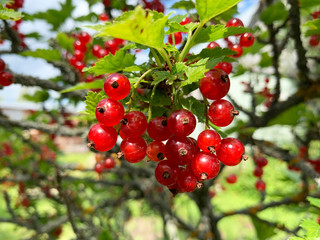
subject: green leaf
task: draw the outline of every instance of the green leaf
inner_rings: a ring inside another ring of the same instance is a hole
[[[205,28],[203,28],[196,37],[194,42],[197,44],[199,43],[210,42],[215,41],[219,39],[224,38],[238,34],[249,32],[251,32],[251,30],[247,28],[241,27],[226,27],[223,25],[212,25]]]
[[[269,6],[262,12],[260,17],[263,22],[267,25],[280,20],[284,20],[287,18],[288,14],[288,13],[284,5],[281,1],[279,1]]]
[[[320,199],[312,197],[307,197],[307,200],[313,205],[319,208],[320,208]]]
[[[320,237],[320,227],[318,223],[316,221],[308,219],[305,219],[300,225],[302,229],[306,230],[307,232],[306,237],[307,235],[307,239],[315,239]]]
[[[33,33],[29,33],[24,36],[27,38],[34,38],[38,40],[42,37],[38,32],[31,32]]]
[[[184,1],[180,1],[173,4],[170,8],[175,9],[184,9],[188,11],[195,8],[195,5],[191,2],[193,1],[188,1],[182,0]]]
[[[159,48],[164,46],[164,28],[168,18],[168,16],[165,16],[161,13],[154,11],[144,10],[141,6],[137,6],[134,11],[130,11],[117,18],[113,24],[109,23],[103,25],[89,26],[98,31],[97,36],[110,36],[134,42],[139,43],[146,46],[155,48]]]
[[[308,37],[315,34],[320,34],[320,19],[313,19],[315,20],[308,21],[303,25],[311,29],[309,29],[306,31],[305,36]]]
[[[106,228],[104,229],[100,232],[100,233],[98,237],[98,240],[113,240],[113,239],[108,229]]]
[[[208,58],[218,58],[235,54],[235,52],[228,48],[224,48],[216,47],[212,49],[208,48],[204,48],[198,55],[195,55],[195,57]]]
[[[187,18],[187,14],[183,15],[176,15],[171,18],[168,19],[168,23],[173,22],[175,22],[180,23],[186,16]]]
[[[265,240],[275,235],[277,233],[274,230],[275,228],[271,226],[270,226],[264,222],[259,221],[252,217],[251,218],[252,222],[256,230],[256,233],[259,240]]]
[[[185,108],[193,112],[196,116],[198,120],[198,122],[200,122],[204,123],[206,120],[204,113],[205,113],[205,104],[202,102],[191,96],[191,97],[186,98],[182,98],[181,100],[184,108]]]
[[[167,106],[171,105],[171,101],[169,97],[165,95],[163,91],[162,90],[157,88],[155,92],[155,93],[152,104],[154,106],[161,106],[159,107]],[[151,95],[151,91],[149,91],[147,95],[147,99],[150,99]]]
[[[37,103],[41,103],[47,101],[50,96],[48,92],[43,90],[39,90],[37,91],[31,95],[27,94],[23,95],[23,96],[26,100],[35,102]]]
[[[76,21],[84,21],[93,22],[97,20],[98,19],[98,15],[96,13],[92,12],[89,13],[89,14],[75,18]]]
[[[201,21],[203,22],[207,22],[208,21],[212,18],[226,11],[234,6],[242,0],[227,0],[229,1],[223,0],[196,0],[196,8]]]
[[[272,65],[272,59],[269,54],[268,52],[265,52],[261,54],[261,59],[259,63],[259,66],[264,67],[268,67]]]
[[[79,83],[76,85],[70,88],[66,89],[62,91],[59,92],[61,93],[72,92],[72,91],[88,89],[101,89],[103,88],[104,80],[95,80],[95,81],[87,83]]]
[[[135,65],[128,67],[127,67],[122,70],[125,72],[130,72],[141,71],[144,69],[140,66]]]
[[[81,113],[92,116],[95,116],[95,110],[98,103],[103,99],[107,98],[107,96],[104,92],[104,91],[97,92],[89,91],[87,94],[85,104],[86,104],[85,109],[86,107],[86,110],[81,112]]]
[[[0,6],[0,19],[5,20],[16,20],[14,21],[21,19],[23,17],[22,13],[15,11],[16,10],[6,8],[1,5]]]
[[[151,85],[155,85],[165,80],[167,80],[173,76],[168,72],[166,71],[157,71],[152,74],[153,79],[153,83],[152,81]]]
[[[41,58],[46,60],[49,61],[60,61],[61,59],[61,58],[60,54],[58,50],[44,49],[38,49],[34,51],[26,51],[21,53],[22,56],[29,56],[37,58]]]
[[[56,37],[56,40],[59,45],[63,48],[67,50],[67,51],[72,53],[73,51],[73,47],[74,39],[70,37],[69,37],[64,33],[58,33]]]
[[[168,25],[169,29],[164,33],[169,34],[171,34],[175,32],[188,32],[188,28],[182,25],[181,25],[177,22],[171,21],[173,22],[169,22]]]
[[[303,8],[310,8],[315,6],[319,6],[320,4],[320,0],[300,0],[299,3],[300,3],[300,7]]]
[[[102,74],[118,72],[126,68],[130,67],[134,65],[135,57],[134,55],[130,54],[129,55],[125,49],[121,49],[117,51],[115,55],[109,54],[95,63],[95,65],[89,68],[84,68],[83,71],[86,71],[90,73],[94,73],[97,76]]]
[[[268,126],[275,125],[275,124],[286,125],[290,125],[294,126],[298,124],[300,119],[301,118],[306,115],[306,107],[304,103],[302,103],[300,104],[290,108],[276,117],[269,121]]]
[[[153,104],[152,109],[152,118],[156,117],[163,116],[163,115],[168,109],[164,107],[160,106],[154,106]]]

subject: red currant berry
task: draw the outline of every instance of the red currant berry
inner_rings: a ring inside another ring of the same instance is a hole
[[[94,169],[95,172],[99,174],[103,173],[105,169],[104,170],[104,165],[101,163],[96,163]]]
[[[171,136],[166,143],[165,148],[165,154],[168,160],[172,162],[174,162],[179,165],[183,165],[187,164],[191,162],[195,155],[195,148],[193,143],[190,139],[186,137],[183,137]]]
[[[210,42],[207,47],[208,48],[212,49],[216,47],[220,47],[220,45],[214,41],[212,42]]]
[[[215,68],[220,69],[226,73],[226,74],[230,74],[232,71],[232,64],[229,62],[220,62],[220,64],[219,62]]]
[[[196,119],[194,115],[189,111],[184,109],[180,109],[171,113],[167,121],[170,132],[176,136],[184,137],[187,136],[193,132],[196,126]]]
[[[0,85],[3,86],[7,86],[11,85],[14,81],[14,77],[13,76],[10,72],[7,72],[3,71],[5,72],[0,72]]]
[[[113,169],[116,165],[116,163],[114,159],[110,157],[108,157],[104,160],[103,165],[104,163],[104,168],[107,169]]]
[[[108,21],[109,20],[109,16],[105,13],[103,13],[99,15],[100,22],[101,21]]]
[[[101,123],[107,126],[114,126],[118,124],[123,117],[124,115],[124,108],[122,104],[119,101],[111,99],[102,99],[97,105],[95,113],[96,115],[97,120]]]
[[[199,85],[200,92],[201,92],[203,96],[209,99],[213,100],[217,100],[222,98],[227,95],[228,92],[230,88],[230,80],[228,76],[225,72],[220,69],[212,69],[205,73],[205,77],[200,80]]]
[[[99,123],[92,126],[88,134],[88,142],[89,140],[88,146],[93,148],[98,151],[107,151],[111,149],[115,146],[117,139],[117,135],[118,137],[116,130],[112,127],[108,127]]]
[[[30,200],[26,197],[24,197],[21,202],[21,205],[24,207],[29,207],[30,205]]]
[[[184,170],[178,174],[177,182],[179,190],[181,190],[184,192],[193,192],[197,187],[197,182],[198,184],[197,178],[191,170]]]
[[[255,186],[256,189],[261,192],[264,191],[265,191],[266,185],[264,181],[260,179],[256,181]]]
[[[130,163],[136,163],[142,161],[146,155],[147,144],[146,144],[145,140],[141,137],[137,137],[133,138],[128,138],[122,141],[120,147],[122,154],[123,152],[124,158],[124,159]]]
[[[228,101],[223,99],[219,99],[219,100],[214,101],[210,106],[208,110],[208,116],[210,121],[215,125],[220,127],[224,127],[229,125],[233,120],[235,115],[239,115],[239,112],[234,110],[233,105]]]
[[[205,152],[215,153],[216,150],[220,147],[221,143],[221,138],[219,134],[216,131],[212,130],[203,130],[198,136],[197,143],[200,149]]]
[[[78,40],[83,43],[85,44],[89,43],[91,39],[90,35],[86,32],[81,32],[78,36]]]
[[[209,190],[209,195],[212,199],[216,194],[214,190]]]
[[[182,33],[180,32],[176,32],[172,35],[174,35],[175,45],[177,45],[181,43],[182,41]],[[173,38],[171,33],[168,37],[168,41],[172,46],[173,44]]]
[[[5,62],[0,58],[0,72],[3,72],[5,70],[5,66],[6,66]]]
[[[107,9],[111,4],[111,0],[103,0],[103,4]]]
[[[76,61],[74,67],[81,72],[82,72],[82,71],[85,66],[85,64],[84,63],[80,61]]]
[[[180,23],[180,25],[185,25],[191,23],[192,21],[189,17],[185,17]]]
[[[125,115],[121,121],[121,129],[125,135],[126,135],[129,137],[136,137],[140,136],[146,131],[147,127],[147,120],[145,116],[142,112],[138,111],[131,111]]]
[[[92,53],[95,57],[100,58],[100,50],[102,49],[100,45],[94,45],[92,49]]]
[[[168,139],[172,136],[172,134],[169,130],[167,124],[167,119],[164,117],[156,117],[152,119],[151,120],[148,124],[147,129],[148,134],[152,139],[160,141],[164,141]]]
[[[130,92],[131,88],[131,86],[130,82],[127,77],[121,74],[115,73],[107,77],[104,83],[104,90],[107,96],[109,96],[109,98],[116,100],[120,100],[125,98],[126,97],[127,97]]]
[[[228,166],[233,166],[237,165],[242,161],[240,160],[245,159],[247,158],[244,154],[245,150],[244,145],[238,139],[232,138],[224,138],[226,139],[222,139],[220,148],[216,151],[217,156],[220,161],[224,164]]]
[[[244,27],[244,24],[243,23],[240,19],[236,18],[232,18],[227,22],[226,27]]]
[[[254,34],[249,33],[245,33],[241,35],[240,40],[240,46],[243,47],[249,47],[253,45],[255,39],[253,35]]]
[[[99,50],[99,54],[98,58],[102,58],[109,54],[108,50],[102,48],[102,49]]]
[[[125,40],[117,38],[114,38],[115,43],[119,46],[121,46],[125,44]]]
[[[194,152],[195,154],[201,151],[200,150],[200,149],[197,143],[197,140],[192,137],[188,137],[188,138],[193,144],[194,148]]]
[[[118,48],[118,46],[115,40],[113,39],[114,40],[109,40],[105,42],[105,46],[106,50],[112,54],[113,55],[117,52]]]
[[[238,44],[234,44],[229,48],[232,50],[236,52],[237,53],[231,56],[237,58],[240,57],[242,55],[243,51],[242,47]]]
[[[312,35],[309,40],[309,42],[310,46],[315,47],[319,45],[320,41],[320,37],[317,35]]]
[[[120,137],[124,140],[125,139],[129,137],[125,134],[124,134],[122,130],[120,128],[119,133]]]
[[[253,158],[256,163],[258,167],[262,168],[268,164],[268,160],[263,156],[259,155],[261,156],[256,156],[258,157],[254,156]]]
[[[320,14],[320,11],[315,11],[312,15],[313,19],[315,19],[319,18]]]
[[[255,167],[253,174],[255,177],[261,177],[263,174],[263,169],[261,167],[257,166],[258,167]]]
[[[167,160],[162,160],[164,161],[160,161],[155,169],[155,176],[158,182],[163,185],[167,186],[174,185],[176,182],[178,175],[179,170],[177,166],[174,165]]]
[[[154,141],[150,143],[147,148],[146,153],[150,160],[155,161],[160,161],[164,159],[165,157],[165,145],[160,141]]]
[[[62,226],[57,227],[55,230],[54,228],[53,234],[55,237],[59,237],[61,235],[62,231]]]
[[[77,50],[78,50],[84,53],[86,52],[86,45],[85,43],[78,40],[74,42],[74,49]]]
[[[216,156],[212,154],[204,152],[198,152],[195,157],[195,158],[192,162],[192,170],[198,179],[204,180],[209,179],[211,179],[217,176],[220,170],[220,162]]]
[[[79,50],[75,50],[74,53],[74,57],[76,60],[81,62],[82,60],[83,62],[84,57],[84,53]]]
[[[236,183],[237,181],[237,176],[234,174],[229,175],[226,179],[227,183],[232,184]]]

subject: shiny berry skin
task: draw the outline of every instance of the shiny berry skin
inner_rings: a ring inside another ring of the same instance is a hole
[[[110,6],[111,4],[111,0],[103,0],[103,3],[106,8]]]
[[[232,44],[234,45],[230,46],[231,47],[229,48],[237,53],[231,56],[237,58],[240,57],[242,55],[243,51],[242,47],[238,44]]]
[[[124,134],[122,130],[120,128],[119,133],[120,137],[124,140],[125,139],[129,137],[125,134]]]
[[[74,66],[75,68],[81,72],[82,72],[82,71],[85,66],[85,64],[83,62],[79,61],[77,61]]]
[[[225,72],[220,69],[212,69],[205,73],[205,77],[199,80],[199,87],[200,91],[204,97],[205,97],[212,100],[217,100],[222,98],[227,95],[228,92],[230,88],[230,80],[228,76]]]
[[[103,13],[99,15],[99,20],[102,21],[108,21],[109,19],[108,15],[105,13]]]
[[[94,45],[92,48],[92,53],[95,57],[99,58],[100,56],[100,50],[102,49],[100,45]]]
[[[216,151],[216,154],[219,160],[224,164],[228,166],[233,166],[238,165],[241,161],[243,157],[245,150],[243,143],[237,139],[233,138],[224,138],[226,139],[222,139],[220,148]]]
[[[86,44],[90,42],[91,38],[91,36],[86,32],[81,32],[78,36],[78,40],[83,43]]]
[[[138,137],[140,136],[146,131],[147,127],[147,120],[145,116],[142,112],[138,111],[131,111],[125,115],[121,121],[121,129],[125,135],[126,135],[129,137]]]
[[[113,127],[108,127],[99,123],[94,125],[93,125],[89,131],[88,136],[88,142],[89,142],[88,146],[93,148],[98,151],[107,151],[111,149],[115,146],[117,139],[118,135],[116,131]]]
[[[197,178],[202,180],[211,179],[217,176],[220,170],[220,162],[216,156],[212,154],[204,152],[198,152],[195,157],[195,158],[192,162],[191,166],[193,171]]]
[[[106,49],[102,48],[99,50],[99,54],[98,58],[102,58],[109,54],[109,53]]]
[[[74,42],[74,49],[77,50],[78,50],[84,53],[85,51],[86,53],[86,45],[85,43],[78,40]]]
[[[124,108],[122,104],[119,101],[111,99],[102,99],[97,105],[95,113],[97,120],[101,123],[107,126],[113,126],[117,125],[124,116]]]
[[[125,44],[125,40],[118,38],[114,38],[115,43],[119,46],[121,46]]]
[[[236,115],[240,114],[238,112],[234,110],[233,106],[229,101],[222,99],[220,99],[215,101],[209,106],[208,113],[209,120],[215,125],[220,127],[224,127],[229,125],[233,120],[235,115]]]
[[[207,49],[208,48],[212,49],[216,47],[220,47],[220,45],[214,41],[212,42],[211,42],[207,45]]]
[[[11,85],[14,81],[14,77],[13,76],[10,72],[7,72],[3,71],[5,72],[0,72],[0,85],[3,86],[7,86]]]
[[[148,134],[152,139],[160,141],[164,141],[168,139],[172,136],[172,134],[169,130],[167,124],[167,118],[163,117],[156,117],[152,119],[151,120],[148,124],[147,129]]]
[[[197,178],[191,170],[184,170],[178,174],[177,182],[179,190],[181,190],[184,192],[193,192],[197,187]]]
[[[227,183],[232,184],[236,183],[237,181],[237,176],[234,174],[229,175],[226,179]]]
[[[266,185],[264,181],[260,179],[256,181],[255,186],[256,189],[261,192],[264,191],[265,191]]]
[[[193,132],[196,126],[196,119],[194,115],[190,111],[183,109],[173,111],[168,118],[167,122],[170,132],[176,136],[183,137],[187,136]]]
[[[105,46],[106,50],[107,50],[113,55],[117,52],[118,48],[118,46],[115,40],[114,39],[112,40],[108,40],[105,42]]]
[[[147,148],[146,153],[150,160],[155,161],[160,161],[164,159],[165,157],[165,145],[160,141],[154,141],[150,143]]]
[[[315,19],[319,18],[320,14],[320,11],[315,11],[312,15],[313,19]]]
[[[255,167],[253,174],[255,177],[261,177],[263,174],[263,169],[261,167],[257,166],[258,167]]]
[[[74,56],[77,61],[83,61],[84,57],[84,53],[83,52],[79,50],[75,50],[74,52]]]
[[[241,35],[239,43],[241,47],[249,47],[253,45],[255,39],[252,33],[245,33]]]
[[[177,166],[174,165],[167,160],[162,160],[164,161],[160,161],[155,169],[155,176],[158,182],[163,185],[167,186],[175,184],[177,179],[179,170]]]
[[[147,144],[146,144],[145,140],[141,137],[137,137],[133,138],[128,138],[122,141],[120,145],[121,152],[123,153],[124,157],[124,159],[130,163],[136,163],[142,161],[146,155]]]
[[[320,41],[320,36],[316,35],[312,35],[309,40],[309,42],[310,46],[315,47],[318,45],[319,45]]]
[[[103,173],[104,169],[104,165],[101,163],[96,163],[94,169],[95,172],[99,174]]]
[[[215,153],[216,150],[220,147],[221,143],[221,138],[219,134],[216,131],[208,129],[203,131],[198,135],[197,144],[202,151],[210,153]]]
[[[182,41],[182,33],[180,32],[176,32],[172,35],[174,35],[175,45],[177,45],[181,43]],[[172,46],[173,44],[173,38],[171,33],[168,37],[168,41]]]
[[[257,156],[256,158],[256,156],[253,158],[256,163],[258,167],[262,168],[266,166],[268,163],[268,161],[264,156],[260,155],[262,156]]]
[[[130,92],[131,88],[130,82],[127,77],[121,74],[115,73],[107,77],[104,83],[104,90],[107,96],[109,96],[109,98],[116,100],[120,100],[125,98],[126,97],[127,97]]]
[[[198,153],[199,151],[200,153],[200,149],[197,143],[197,140],[192,137],[188,137],[189,141],[190,139],[194,146],[194,154]]]
[[[192,21],[189,17],[185,17],[180,23],[180,25],[185,25],[191,23]]]
[[[226,27],[244,27],[244,24],[243,23],[240,19],[236,18],[232,18],[227,22]]]
[[[226,74],[230,74],[232,72],[232,68],[233,68],[231,63],[229,62],[220,62],[220,64],[219,62],[215,68],[220,69],[226,73]]]
[[[116,165],[116,163],[114,159],[110,157],[108,157],[104,160],[103,164],[105,169],[113,169]]]
[[[166,143],[165,148],[165,154],[167,158],[170,162],[174,162],[179,165],[184,165],[190,163],[193,159],[195,155],[195,148],[193,143],[190,139],[186,137],[183,137],[171,136]]]
[[[5,65],[6,65],[4,61],[0,58],[0,72],[3,72],[5,69]]]

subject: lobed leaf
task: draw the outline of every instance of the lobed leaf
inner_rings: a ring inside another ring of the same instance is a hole
[[[193,2],[189,0],[190,1],[182,0],[184,1],[180,1],[173,4],[170,8],[175,9],[184,9],[188,11],[195,8],[195,6]]]
[[[81,112],[81,113],[92,116],[95,116],[95,110],[98,103],[103,99],[107,98],[107,96],[104,91],[97,92],[89,91],[87,94],[85,102],[83,102],[87,105],[85,106],[86,110]]]
[[[61,60],[61,56],[58,50],[46,49],[38,49],[34,51],[26,51],[21,53],[20,55],[25,56],[29,56],[37,58],[41,58],[46,60],[49,61],[59,61]]]
[[[64,33],[58,33],[56,37],[56,40],[59,45],[63,48],[67,50],[67,51],[72,53],[73,51],[73,47],[74,39],[68,36]]]
[[[0,6],[0,19],[5,20],[16,20],[14,21],[21,19],[23,17],[22,13],[15,11],[16,10],[6,8],[1,5]]]
[[[76,85],[70,88],[60,91],[60,93],[65,93],[74,91],[78,90],[91,89],[101,89],[103,88],[104,80],[95,80],[95,81],[87,83],[79,83]]]
[[[287,18],[288,14],[288,12],[282,2],[279,1],[269,6],[261,13],[260,17],[263,22],[267,25],[279,20],[284,20]]]

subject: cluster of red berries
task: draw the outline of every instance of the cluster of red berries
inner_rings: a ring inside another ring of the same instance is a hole
[[[0,58],[0,86],[7,86],[11,85],[14,81],[14,77],[13,77],[12,73],[11,73],[7,71],[5,71],[5,67],[6,65],[4,61]]]
[[[319,34],[315,34],[311,36],[310,35],[309,42],[310,46],[315,47],[319,45],[320,41],[320,36]],[[313,19],[318,19],[320,16],[320,11],[315,11],[312,15]]]
[[[22,8],[24,3],[24,0],[15,0],[13,1],[9,2],[11,3],[6,4],[6,8],[15,9]]]
[[[97,153],[95,157],[96,159],[96,163],[94,169],[98,174],[100,174],[110,169],[112,169],[116,166],[116,162],[115,162],[114,158],[110,157],[106,157],[102,154],[101,153]]]
[[[266,186],[265,182],[261,179],[263,174],[263,167],[264,167],[268,164],[268,160],[263,156],[261,155],[257,155],[259,156],[254,156],[253,159],[256,165],[255,170],[254,168],[253,175],[258,178],[260,178],[256,181],[255,186],[255,188],[259,191],[265,191]]]
[[[164,5],[159,1],[161,0],[154,0],[150,1],[142,0],[145,6],[144,8],[147,9],[153,10],[164,13],[165,7],[164,9]]]
[[[182,32],[176,32],[174,33],[169,35],[168,38],[168,43],[170,43],[172,45],[177,45],[182,43],[183,37]],[[192,21],[189,17],[185,17],[180,23],[181,26],[182,24],[182,26],[192,22]]]

